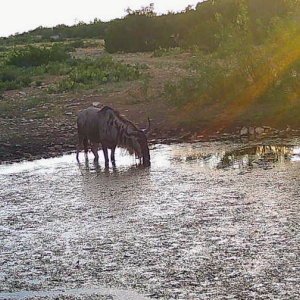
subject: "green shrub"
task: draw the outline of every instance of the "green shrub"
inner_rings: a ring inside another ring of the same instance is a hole
[[[86,86],[90,85],[105,84],[111,82],[116,82],[124,80],[128,81],[138,79],[140,75],[139,68],[145,68],[145,66],[137,65],[139,66],[133,66],[119,62],[114,62],[111,56],[104,56],[100,58],[95,60],[86,59],[84,60],[76,60],[76,63],[70,71],[67,77],[60,81],[58,85],[58,91],[65,91],[77,89]]]
[[[9,50],[9,48],[4,46],[0,46],[0,52],[8,52]]]
[[[152,56],[153,57],[159,57],[173,55],[177,55],[183,53],[183,51],[180,47],[166,48],[159,47],[159,49],[154,50]]]
[[[41,76],[46,73],[54,75],[68,75],[58,83],[58,91],[65,91],[72,90],[92,85],[103,84],[125,80],[134,80],[140,77],[140,70],[149,68],[146,64],[137,64],[133,66],[119,62],[114,62],[111,56],[105,55],[100,58],[94,60],[88,59],[79,59],[71,58],[66,49],[71,50],[60,44],[55,44],[49,49],[30,46],[12,50],[9,54],[6,62],[0,70],[0,75],[1,91],[11,89],[15,89],[30,85],[32,76]]]
[[[70,62],[50,62],[45,66],[44,71],[46,73],[48,73],[52,75],[65,75],[69,73],[71,69],[71,67]]]
[[[43,85],[43,81],[41,80],[36,80],[35,82],[35,86],[38,87],[42,86]]]
[[[6,63],[8,65],[13,65],[19,67],[29,67],[45,65],[51,62],[60,62],[65,61],[70,58],[69,49],[66,48],[66,46],[59,44],[54,44],[52,48],[48,49],[44,47],[44,48],[35,47],[30,45],[25,47],[19,48],[15,48],[8,53]]]
[[[31,84],[32,80],[31,76],[24,70],[18,68],[14,66],[3,66],[0,70],[0,91],[2,92],[6,90],[11,90],[20,88],[28,86]]]
[[[104,46],[103,42],[93,41],[85,41],[83,47],[84,48],[95,48],[99,47],[103,48]]]
[[[7,90],[17,89],[31,85],[32,80],[32,76],[41,76],[47,73],[58,75],[64,75],[69,73],[72,66],[78,62],[72,62],[69,51],[73,49],[72,47],[57,43],[50,48],[41,48],[33,46],[14,48],[9,52],[0,69],[0,92]]]
[[[145,70],[149,69],[149,66],[145,63],[139,64],[141,63],[137,63],[133,66],[137,69],[140,70]]]
[[[76,40],[70,43],[69,45],[74,48],[83,48],[85,44],[83,40],[79,39],[81,40]]]
[[[226,66],[222,66],[219,62],[207,56],[202,56],[192,60],[190,64],[191,74],[185,77],[177,83],[166,83],[164,89],[164,93],[172,104],[179,107],[193,103],[204,104],[208,105],[213,103],[216,97],[223,94],[226,89],[226,84],[224,80],[230,71]]]

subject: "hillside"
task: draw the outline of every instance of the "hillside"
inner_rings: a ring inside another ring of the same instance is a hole
[[[134,54],[116,54],[112,56],[115,61],[121,61],[133,65],[137,64],[146,66],[138,80],[97,85],[79,90],[60,93],[50,93],[61,79],[60,75],[46,75],[38,86],[34,85],[15,90],[7,91],[2,94],[0,101],[0,147],[1,161],[13,160],[17,159],[55,156],[61,153],[75,151],[77,142],[76,123],[78,111],[100,101],[100,105],[109,105],[117,109],[123,114],[142,128],[146,126],[146,117],[151,117],[152,129],[149,142],[156,143],[178,141],[209,140],[235,138],[239,138],[238,130],[244,125],[272,125],[270,120],[262,120],[255,124],[248,120],[229,120],[226,114],[219,124],[215,123],[212,128],[210,120],[213,116],[213,110],[211,115],[207,115],[206,109],[197,111],[198,122],[193,121],[187,110],[178,108],[170,103],[166,98],[164,90],[166,82],[176,83],[190,72],[185,67],[194,56],[190,53],[175,53],[167,56],[153,57],[153,53],[138,53]],[[75,56],[80,57],[91,57],[95,59],[102,56],[104,50],[92,48],[81,48],[76,51]],[[284,129],[287,123],[283,122],[275,127]],[[300,124],[296,123],[295,130]]]
[[[76,116],[80,110],[96,102],[113,107],[143,128],[148,115],[152,120],[152,142],[163,142],[235,137],[243,126],[273,128],[283,130],[287,128],[289,133],[298,134],[300,105],[299,97],[300,49],[298,10],[299,3],[295,1],[268,1],[246,0],[242,1],[220,0],[203,2],[193,9],[177,14],[157,16],[151,8],[129,13],[123,20],[113,20],[103,32],[105,40],[64,36],[63,41],[40,42],[19,44],[19,36],[1,40],[0,55],[0,151],[1,161],[25,158],[31,159],[37,155],[53,156],[66,151],[74,151],[76,143]],[[21,37],[43,37],[44,28],[40,28]],[[101,22],[96,20],[91,24],[80,24],[82,32],[91,26],[95,29]],[[115,38],[124,37],[119,48],[113,50]],[[134,39],[124,33],[135,34],[131,27],[142,29]],[[60,38],[59,30],[69,31],[61,25],[55,32]],[[159,24],[169,24],[163,32]],[[201,26],[196,21],[202,19]],[[286,131],[277,134],[284,136]],[[78,28],[74,26],[75,33]]]

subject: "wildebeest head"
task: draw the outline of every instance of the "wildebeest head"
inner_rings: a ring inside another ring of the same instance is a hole
[[[150,166],[150,154],[147,139],[147,135],[150,131],[150,120],[148,117],[148,125],[146,129],[142,130],[141,131],[138,127],[134,126],[129,130],[128,131],[128,135],[132,137],[132,148],[135,152],[139,158],[143,158],[143,164],[146,166]]]
[[[143,164],[146,166],[150,166],[150,154],[146,134],[149,133],[150,129],[150,121],[148,117],[148,128],[144,130],[140,130],[136,128],[136,130],[129,131],[128,134],[134,137],[133,146],[134,151],[135,151],[138,156],[138,157],[143,158]]]

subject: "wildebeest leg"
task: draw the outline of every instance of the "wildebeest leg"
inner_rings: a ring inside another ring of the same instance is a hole
[[[94,162],[98,162],[99,158],[98,151],[98,143],[93,143],[91,149],[94,155]]]
[[[105,167],[108,167],[109,165],[108,150],[107,146],[102,144],[103,154],[104,152],[105,163]]]
[[[79,163],[79,154],[81,150],[80,143],[77,147],[76,158]]]
[[[88,139],[89,138],[85,137],[83,139],[83,146],[85,154],[85,159],[88,160]]]
[[[76,158],[78,162],[79,160],[79,155],[80,151],[84,148],[84,150],[88,147],[85,144],[85,137],[83,135],[79,135],[78,140],[79,138],[77,149]]]
[[[113,167],[117,166],[115,164],[115,152],[116,146],[113,146],[111,149],[111,160]]]

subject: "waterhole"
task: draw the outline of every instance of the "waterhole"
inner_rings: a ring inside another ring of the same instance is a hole
[[[104,169],[104,161],[101,152],[99,166],[93,163],[91,154],[87,163],[82,155],[79,165],[74,154],[51,159],[4,165],[0,165],[0,299],[237,299],[263,298],[268,299],[299,299],[300,270],[299,257],[300,143],[249,145],[217,142],[206,143],[167,145],[154,145],[151,150],[151,167],[144,168],[131,156],[118,149],[116,157],[116,167]]]

